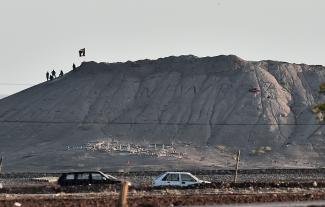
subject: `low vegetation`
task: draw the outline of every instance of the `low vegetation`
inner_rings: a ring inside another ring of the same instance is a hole
[[[321,83],[319,87],[320,89],[319,93],[320,92],[321,93],[325,93],[325,82],[324,82],[322,83]]]
[[[324,121],[325,107],[325,103],[321,103],[319,104],[318,104],[312,107],[311,110],[314,114],[316,114],[317,121],[318,119],[320,122]],[[319,87],[319,91],[320,93],[324,93],[325,95],[325,82],[322,82]]]
[[[250,155],[254,156],[257,155],[264,154],[273,150],[272,149],[270,146],[262,146],[251,150]]]
[[[319,104],[313,107],[312,110],[314,113],[325,112],[325,103],[320,103],[322,104]]]
[[[226,146],[222,145],[217,145],[214,147],[222,152],[224,152],[226,150]]]
[[[313,107],[311,108],[313,109],[311,109],[314,114],[316,114],[316,118],[320,121],[323,121],[324,120],[325,108],[325,103],[322,103],[317,105]]]

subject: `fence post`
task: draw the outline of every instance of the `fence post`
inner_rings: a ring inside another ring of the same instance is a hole
[[[238,170],[240,158],[240,150],[238,150],[236,158],[236,164],[235,173],[234,182],[236,183],[237,180]]]
[[[127,181],[122,181],[121,183],[121,187],[119,200],[118,207],[126,207],[128,206],[127,202],[127,198],[128,190],[129,182]]]

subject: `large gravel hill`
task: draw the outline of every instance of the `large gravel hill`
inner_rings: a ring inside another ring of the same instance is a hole
[[[95,167],[106,167],[113,163],[108,158],[78,151],[67,151],[65,147],[82,145],[89,142],[113,137],[121,141],[132,143],[189,143],[193,146],[234,150],[241,149],[243,161],[246,167],[257,167],[256,163],[265,163],[264,160],[269,160],[268,166],[287,164],[306,166],[322,166],[325,162],[322,158],[325,154],[324,131],[321,111],[313,114],[312,107],[325,101],[325,97],[320,91],[320,85],[325,79],[325,70],[323,66],[299,64],[273,61],[246,61],[235,56],[223,56],[199,58],[194,56],[181,56],[121,63],[106,63],[84,62],[81,66],[59,78],[35,86],[0,100],[0,152],[4,157],[4,168],[13,171],[18,170],[22,171],[53,170]],[[140,160],[138,165],[144,164]],[[97,166],[89,164],[95,162]]]

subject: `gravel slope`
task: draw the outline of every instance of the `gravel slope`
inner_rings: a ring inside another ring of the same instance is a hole
[[[84,63],[78,68],[62,77],[50,82],[45,82],[9,97],[0,100],[0,151],[5,157],[7,171],[33,170],[50,170],[92,168],[103,168],[116,165],[125,165],[127,157],[109,157],[92,153],[65,151],[68,145],[82,145],[95,140],[115,138],[121,141],[146,144],[151,143],[190,143],[194,150],[197,146],[207,146],[214,149],[216,145],[229,149],[227,153],[199,149],[203,154],[195,157],[190,151],[188,160],[179,160],[180,165],[191,164],[195,166],[215,165],[221,167],[227,166],[236,149],[241,149],[243,166],[247,167],[270,166],[304,166],[311,167],[324,165],[324,129],[310,109],[314,105],[325,101],[325,97],[319,93],[319,84],[325,80],[325,67],[270,61],[251,62],[243,60],[235,56],[223,56],[199,58],[192,56],[182,56],[122,63],[98,63],[92,62]],[[149,159],[145,163],[141,157],[134,160],[134,165],[154,164],[174,166],[175,162],[157,159]],[[269,146],[273,151],[250,157],[251,151],[262,146]],[[248,92],[255,87],[258,92]],[[206,160],[197,159],[201,156],[207,157]]]

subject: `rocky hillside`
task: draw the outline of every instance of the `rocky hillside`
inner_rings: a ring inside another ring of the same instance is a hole
[[[114,137],[119,140],[131,143],[190,143],[194,146],[206,146],[210,147],[221,146],[225,148],[242,150],[243,160],[247,159],[247,166],[259,160],[263,162],[261,156],[253,156],[264,152],[259,148],[267,146],[268,156],[274,158],[270,165],[277,165],[275,160],[305,165],[322,166],[325,162],[321,159],[325,154],[325,143],[322,110],[312,111],[312,107],[325,102],[325,96],[320,91],[320,85],[325,79],[325,70],[324,66],[297,64],[272,61],[246,61],[234,56],[223,56],[199,58],[194,56],[164,57],[157,60],[144,60],[122,63],[100,63],[90,62],[84,63],[74,71],[69,72],[63,77],[43,83],[6,98],[0,100],[0,152],[6,157],[9,169],[14,170],[25,164],[46,169],[72,168],[78,159],[76,154],[69,152],[69,156],[76,158],[70,160],[66,157],[61,157],[65,152],[66,146],[80,145],[92,141]]]
[[[1,95],[0,93],[0,99],[1,99],[7,96],[8,95]]]

